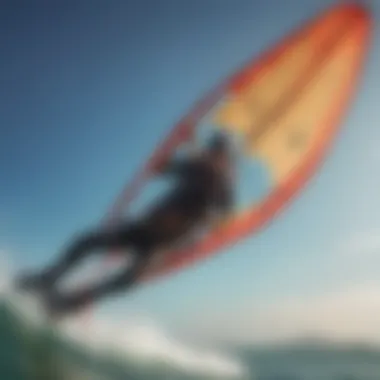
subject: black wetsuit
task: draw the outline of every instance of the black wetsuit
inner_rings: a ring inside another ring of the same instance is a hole
[[[173,176],[176,181],[173,190],[156,202],[146,215],[136,221],[126,222],[111,230],[97,231],[85,235],[76,240],[65,252],[59,262],[44,273],[45,284],[52,288],[58,279],[81,260],[93,251],[100,249],[121,249],[133,253],[135,257],[134,265],[118,275],[104,282],[89,289],[51,300],[57,304],[51,306],[66,312],[107,294],[122,290],[132,285],[143,270],[152,254],[161,248],[167,248],[187,237],[201,223],[207,219],[210,212],[228,213],[232,205],[232,184],[228,173],[218,172],[207,159],[200,157],[195,159],[173,161],[166,165],[161,174],[165,176]]]

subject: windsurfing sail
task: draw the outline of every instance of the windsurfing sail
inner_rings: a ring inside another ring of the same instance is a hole
[[[188,247],[163,253],[158,261],[148,268],[141,280],[146,281],[185,267],[218,251],[257,231],[273,219],[299,193],[323,160],[338,130],[355,88],[367,50],[371,27],[371,19],[368,11],[360,5],[337,5],[307,24],[258,58],[253,60],[221,84],[197,104],[178,124],[131,183],[123,192],[111,210],[108,219],[116,220],[122,217],[126,209],[149,179],[151,165],[164,157],[168,157],[192,135],[204,136],[205,132],[221,129],[239,138],[241,155],[246,162],[259,162],[268,174],[269,187],[260,199],[245,200],[241,208],[225,222],[221,228],[211,231]],[[250,174],[246,174],[246,179],[251,180]]]

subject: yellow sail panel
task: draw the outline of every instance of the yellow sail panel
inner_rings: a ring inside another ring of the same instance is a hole
[[[229,100],[219,111],[215,116],[214,121],[217,125],[225,129],[244,133],[258,125],[262,115],[274,107],[279,98],[290,89],[296,79],[305,72],[316,57],[320,46],[330,40],[333,36],[342,31],[342,28],[347,26],[348,19],[344,17],[338,17],[336,13],[332,13],[331,15],[323,19],[323,22],[316,23],[315,27],[309,29],[309,32],[302,35],[292,43],[285,47],[287,48],[276,59],[269,62],[262,67],[259,74],[250,82],[248,77],[246,84],[242,90],[238,93],[230,96]]]
[[[331,112],[331,106],[339,95],[351,73],[350,62],[355,60],[357,53],[357,47],[354,38],[348,38],[339,44],[334,53],[324,60],[323,64],[318,71],[314,73],[296,99],[283,115],[272,124],[267,126],[265,133],[256,141],[248,141],[250,154],[259,158],[265,162],[269,169],[273,182],[279,184],[286,180],[289,174],[299,165],[316,142],[325,132],[325,126],[320,123],[326,113]]]
[[[231,97],[225,105],[215,116],[214,121],[220,127],[237,132],[246,132],[251,129],[256,125],[262,114],[268,111],[278,99],[293,83],[295,78],[301,72],[305,70],[308,64],[313,57],[314,51],[306,41],[302,40],[285,54],[271,67],[264,69],[262,73],[258,76],[257,80],[250,83],[237,95]]]

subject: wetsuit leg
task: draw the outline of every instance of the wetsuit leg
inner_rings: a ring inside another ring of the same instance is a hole
[[[117,229],[109,231],[97,231],[82,235],[71,243],[57,262],[37,275],[27,276],[23,277],[19,282],[20,287],[25,288],[38,288],[47,289],[53,287],[60,278],[81,261],[98,250],[122,249],[133,248],[134,236],[133,237],[134,230],[133,226],[126,225]]]
[[[63,254],[58,262],[50,268],[47,271],[52,282],[56,282],[58,279],[75,266],[82,260],[99,250],[103,250],[121,248],[125,245],[129,245],[127,233],[123,234],[123,231],[113,231],[109,232],[94,232],[84,235],[73,241],[73,242]]]
[[[69,313],[74,311],[107,296],[118,293],[118,292],[128,290],[133,286],[149,262],[152,251],[142,251],[136,252],[135,260],[132,266],[128,266],[125,270],[109,279],[106,280],[89,288],[80,290],[67,294],[53,294],[48,306],[52,313],[61,314]]]

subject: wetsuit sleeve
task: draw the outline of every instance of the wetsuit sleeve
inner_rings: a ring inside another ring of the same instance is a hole
[[[192,160],[178,159],[173,159],[164,164],[160,171],[160,175],[177,176],[186,176],[193,166],[193,162]]]

